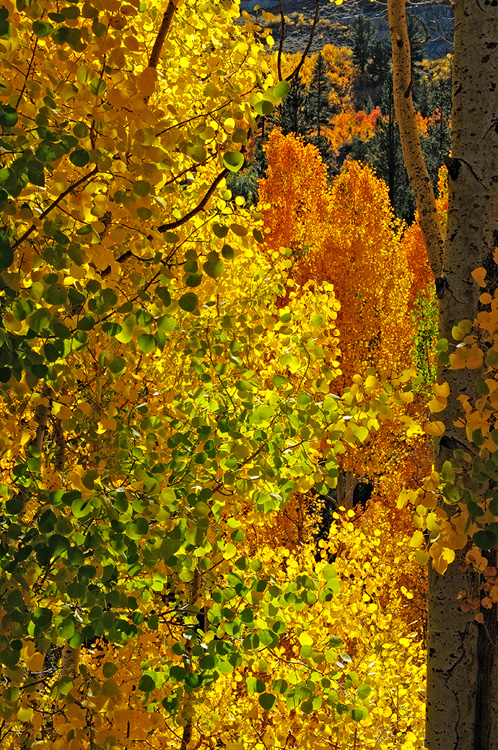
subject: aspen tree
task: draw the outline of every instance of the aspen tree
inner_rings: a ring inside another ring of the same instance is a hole
[[[410,53],[406,23],[404,0],[388,0],[389,21],[393,53],[394,93],[406,167],[416,197],[422,231],[435,279],[440,315],[440,337],[452,342],[452,331],[460,320],[474,321],[479,311],[481,290],[472,277],[472,271],[481,266],[497,278],[492,252],[497,244],[498,193],[498,6],[496,2],[475,3],[468,0],[458,0],[454,3],[455,21],[451,157],[448,161],[449,199],[447,231],[445,240],[440,229],[434,197],[420,147],[411,92]],[[462,590],[479,596],[480,574],[465,567],[465,549],[456,552],[456,558],[442,577],[430,564],[429,591],[428,690],[426,743],[430,750],[496,750],[498,746],[498,640],[496,604],[482,613],[482,624],[476,621],[474,611],[463,612],[457,598]],[[439,416],[446,431],[435,447],[435,463],[438,470],[462,447],[476,453],[475,446],[463,444],[460,395],[473,399],[476,393],[476,378],[483,369],[449,369],[444,358],[440,362],[439,382],[447,381],[451,390],[446,409]],[[485,553],[490,567],[496,563],[496,548]],[[458,509],[455,504],[447,510],[449,516]]]

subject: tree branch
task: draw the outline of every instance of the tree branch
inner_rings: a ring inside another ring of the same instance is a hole
[[[151,54],[148,63],[148,68],[156,68],[160,57],[165,40],[171,26],[172,21],[177,8],[176,2],[169,0],[166,10],[163,16],[162,22],[155,40]]]
[[[393,86],[395,111],[398,122],[404,160],[410,182],[415,195],[420,224],[429,260],[435,277],[439,278],[442,273],[442,263],[444,242],[432,186],[423,157],[414,108],[412,94],[411,57],[405,11],[405,0],[388,0],[389,27],[392,45]]]
[[[164,224],[158,227],[157,230],[162,233],[180,226],[187,222],[203,209],[219,184],[228,174],[229,171],[226,167],[213,181],[199,204],[181,218],[175,221]]]
[[[82,177],[70,186],[58,196],[58,197],[39,217],[40,220],[45,218],[52,210],[58,206],[61,201],[86,181],[96,174],[99,168],[96,165],[93,170]],[[38,227],[33,224],[26,231],[18,240],[16,240],[12,246],[13,251],[17,249],[32,233]]]
[[[315,13],[308,43],[303,53],[300,61],[294,70],[285,80],[289,81],[294,78],[298,75],[306,57],[310,50],[319,16],[319,0],[316,0]]]
[[[281,33],[278,52],[277,64],[279,81],[282,81],[282,77],[281,60],[285,35],[285,18],[283,6],[283,0],[279,0],[280,13],[281,19]]]
[[[14,108],[17,110],[23,96],[32,67],[37,48],[38,44],[38,38],[37,36],[34,45],[32,55],[28,67],[23,84],[22,88],[19,94],[16,104]]]

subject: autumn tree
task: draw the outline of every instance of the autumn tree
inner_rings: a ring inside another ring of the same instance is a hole
[[[401,228],[394,218],[384,183],[377,179],[371,170],[354,162],[328,186],[324,166],[316,149],[311,145],[304,145],[296,138],[274,131],[270,137],[267,149],[268,165],[267,178],[261,182],[260,193],[265,224],[270,231],[265,242],[269,253],[289,248],[293,258],[292,275],[301,284],[311,279],[333,283],[341,308],[338,319],[343,355],[342,369],[345,383],[355,374],[364,373],[368,367],[402,369],[409,365],[412,340],[412,330],[407,302],[412,277],[400,249]]]
[[[227,190],[226,176],[241,171],[248,137],[289,91],[289,83],[277,80],[278,61],[266,57],[265,33],[249,17],[239,26],[237,7],[229,3],[113,4],[5,6],[1,14],[4,101],[0,110],[3,151],[0,203],[3,224],[0,239],[1,286],[0,371],[1,528],[0,741],[9,750],[153,747],[185,750],[208,734],[212,744],[255,740],[282,716],[299,736],[295,712],[310,715],[310,738],[324,731],[351,743],[368,717],[370,686],[365,644],[354,666],[333,629],[339,611],[337,573],[325,554],[317,561],[314,546],[292,555],[266,548],[257,554],[245,540],[244,513],[253,524],[267,514],[283,511],[297,493],[324,492],[338,480],[338,457],[378,428],[376,410],[353,397],[336,398],[330,386],[339,376],[338,299],[326,279],[299,284],[289,276],[292,254],[267,255],[261,213],[246,211],[244,198]],[[267,737],[286,747],[275,726]],[[351,604],[363,597],[359,583]]]

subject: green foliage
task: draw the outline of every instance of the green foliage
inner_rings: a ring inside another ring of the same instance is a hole
[[[349,25],[348,34],[351,43],[351,47],[353,54],[353,60],[357,66],[360,73],[364,73],[372,57],[374,43],[378,33],[377,25],[370,19],[362,15],[355,17]]]
[[[426,385],[432,385],[436,380],[437,368],[434,357],[436,344],[439,338],[438,323],[438,307],[435,287],[431,284],[426,291],[419,292],[414,304],[411,314],[415,329],[414,350],[414,360],[417,373],[422,376]]]

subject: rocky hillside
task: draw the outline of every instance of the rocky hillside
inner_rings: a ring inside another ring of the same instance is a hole
[[[320,0],[320,16],[313,44],[312,51],[317,51],[327,44],[346,45],[348,26],[357,15],[365,15],[379,26],[379,37],[388,31],[386,3],[367,0],[348,0],[339,6],[329,0]],[[425,57],[432,59],[443,57],[452,50],[453,14],[448,3],[432,3],[425,5],[410,4],[409,12],[421,20],[426,29],[429,39],[424,47]],[[315,0],[283,0],[284,12],[287,20],[284,47],[285,52],[298,52],[304,49],[315,10]],[[241,0],[241,9],[250,12],[258,5],[263,9],[280,15],[278,0]],[[274,35],[278,40],[280,25],[274,24]]]

